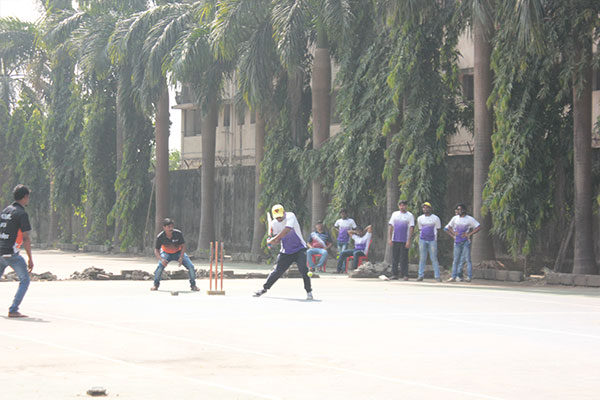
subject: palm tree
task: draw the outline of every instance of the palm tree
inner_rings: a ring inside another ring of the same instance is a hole
[[[529,51],[554,56],[560,54],[563,73],[570,75],[570,81],[565,78],[565,84],[572,92],[574,163],[574,213],[575,229],[573,273],[594,274],[598,272],[595,258],[593,241],[591,136],[592,102],[591,90],[592,72],[592,43],[597,37],[598,16],[600,12],[600,3],[583,0],[578,0],[566,3],[553,0],[521,0],[515,2],[510,20],[518,23],[519,37],[517,51]]]
[[[264,207],[259,203],[263,187],[261,179],[261,164],[263,159],[267,122],[277,117],[274,113],[275,108],[272,102],[275,80],[281,69],[273,36],[273,28],[271,19],[272,7],[272,2],[268,0],[227,0],[219,3],[215,18],[212,25],[213,30],[211,36],[217,57],[233,61],[237,60],[236,77],[238,81],[241,93],[250,109],[256,114],[255,135],[255,179],[253,236],[252,241],[251,252],[255,254],[262,253],[261,244],[266,231],[264,219]]]
[[[483,192],[488,176],[489,168],[493,155],[491,138],[493,131],[493,110],[487,105],[492,90],[493,76],[490,65],[494,32],[494,10],[496,5],[494,0],[471,0],[466,4],[470,9],[474,43],[474,144],[473,171],[473,216],[481,223],[481,229],[474,241],[472,246],[472,258],[475,263],[495,258],[493,244],[490,232],[492,224],[490,213],[482,214]]]
[[[273,12],[274,25],[282,62],[291,74],[297,74],[300,67],[307,57],[307,53],[310,37],[316,37],[313,63],[312,68],[312,95],[313,149],[319,150],[329,137],[331,101],[331,65],[330,42],[337,43],[340,48],[344,48],[343,43],[352,36],[348,34],[352,21],[351,2],[347,0],[325,1],[295,0],[284,0],[276,3]],[[327,206],[319,178],[315,177],[312,182],[311,225],[315,226],[316,222],[324,219]]]

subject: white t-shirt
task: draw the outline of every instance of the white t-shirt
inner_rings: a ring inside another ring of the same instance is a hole
[[[290,212],[285,212],[285,216],[280,223],[276,218],[272,222],[273,235],[276,236],[287,227],[293,229],[288,234],[283,237],[281,241],[281,248],[280,252],[286,254],[293,254],[301,250],[306,248],[306,243],[303,238],[298,221],[294,213]]]
[[[339,230],[338,234],[337,241],[345,243],[348,243],[350,238],[348,232],[350,230],[358,228],[355,222],[352,218],[340,219],[335,222],[334,227]]]
[[[463,242],[467,240],[467,238],[463,236],[463,233],[467,233],[470,229],[474,229],[480,226],[479,222],[472,217],[473,216],[466,215],[462,217],[458,215],[455,215],[446,226],[445,229],[452,228],[456,234],[455,243],[459,243]]]
[[[391,216],[389,223],[393,228],[392,241],[397,242],[406,242],[408,237],[408,232],[410,227],[414,227],[415,223],[414,217],[412,213],[408,212],[395,211]]]
[[[370,242],[372,235],[369,231],[362,236],[362,237],[355,234],[351,235],[354,242],[354,249],[357,250],[361,250],[366,254],[368,251],[369,242]]]
[[[438,216],[431,214],[428,217],[424,214],[417,218],[417,224],[420,231],[420,239],[426,241],[432,241],[437,240],[437,230],[441,228],[441,222]]]

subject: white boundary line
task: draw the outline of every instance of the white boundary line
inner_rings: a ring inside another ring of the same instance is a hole
[[[117,330],[158,337],[165,339],[175,340],[219,348],[234,352],[259,356],[267,358],[288,361],[285,357],[274,354],[210,342],[178,336],[163,334],[156,332],[134,328],[123,327],[116,325],[65,316],[35,312],[29,312],[41,317],[60,319]],[[296,364],[303,364],[307,366],[325,369],[363,377],[370,378],[396,383],[465,396],[476,398],[494,400],[502,400],[502,398],[479,393],[465,391],[434,385],[401,379],[339,367],[325,365],[308,361],[301,361],[297,360]],[[109,361],[113,361],[129,365],[137,365],[124,361],[107,357],[100,355],[58,345],[47,343],[52,346],[86,354]],[[230,388],[216,384],[188,377],[188,379],[209,385],[235,391],[242,391],[234,388]],[[247,392],[260,397],[267,398],[274,398],[249,392]],[[27,339],[42,344],[46,344],[45,342],[34,339]],[[19,338],[19,337],[10,335],[10,337]],[[6,335],[1,332],[0,335]]]

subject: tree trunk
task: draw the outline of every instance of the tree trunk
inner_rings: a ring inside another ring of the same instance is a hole
[[[214,200],[215,174],[216,129],[218,114],[218,105],[215,99],[208,106],[208,111],[205,117],[202,121],[202,155],[201,178],[201,215],[199,240],[198,249],[209,249],[210,242],[215,240],[214,213],[215,213]]]
[[[169,95],[166,83],[162,90],[157,105],[155,128],[156,156],[156,184],[155,197],[156,201],[155,214],[155,233],[157,234],[162,228],[162,220],[168,216],[169,210],[169,115]]]
[[[493,76],[490,67],[490,61],[492,48],[490,35],[486,35],[486,27],[476,18],[474,23],[474,157],[473,206],[473,216],[481,223],[481,230],[474,238],[472,248],[472,257],[473,263],[477,263],[495,258],[490,232],[492,226],[490,213],[483,217],[481,212],[483,190],[488,177],[489,167],[493,156],[491,138],[493,127],[492,109],[487,106],[487,101],[491,93]]]
[[[125,122],[124,112],[128,112],[124,108],[121,100],[124,95],[123,92],[123,85],[120,79],[126,79],[123,77],[119,77],[117,84],[116,111],[116,178],[120,174],[123,161],[124,126]],[[114,226],[114,230],[113,245],[114,249],[119,249],[121,243],[120,236],[122,228],[118,213],[115,217]],[[115,200],[119,198],[118,192],[119,188],[115,188],[117,192],[115,198]]]
[[[313,149],[318,150],[329,137],[330,133],[331,83],[331,61],[328,47],[320,47],[317,45],[313,64],[312,87],[312,110],[313,132]],[[323,193],[322,185],[318,177],[312,181],[312,200],[311,205],[312,211],[311,226],[324,219],[327,206],[327,201]]]
[[[592,189],[592,166],[591,147],[592,93],[591,89],[592,75],[592,69],[589,61],[592,56],[592,47],[591,42],[585,45],[579,41],[575,56],[578,64],[585,63],[580,77],[575,71],[573,79],[574,165],[574,181],[575,185],[574,198],[575,235],[574,246],[574,260],[573,273],[582,274],[597,274],[597,269],[595,260],[593,240]]]
[[[51,244],[56,243],[58,234],[58,213],[54,208],[52,199],[54,191],[54,184],[52,181],[50,184],[50,200],[48,204],[49,206],[49,219],[48,234],[47,243]]]
[[[264,155],[264,146],[266,130],[265,120],[263,117],[261,112],[256,112],[255,135],[255,182],[254,205],[255,205],[254,218],[253,236],[251,252],[254,254],[262,254],[261,243],[266,231],[266,226],[260,219],[263,214],[263,210],[259,204],[263,186],[260,180],[261,165]]]

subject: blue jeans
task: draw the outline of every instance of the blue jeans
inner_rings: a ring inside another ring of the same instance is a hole
[[[347,250],[349,244],[350,243],[346,242],[337,241],[337,245],[338,257],[340,256],[343,251]]]
[[[189,275],[190,286],[192,287],[196,286],[195,277],[195,270],[193,265],[189,257],[184,252],[182,263],[188,271]],[[159,288],[161,277],[165,267],[160,261],[154,274],[154,286]],[[180,252],[174,253],[168,253],[161,251],[160,253],[161,257],[168,261],[166,262],[175,261],[179,260]]]
[[[326,249],[322,248],[311,248],[307,250],[307,260],[310,268],[313,269],[317,268],[320,269],[322,268],[326,261],[328,256],[328,252]],[[313,264],[312,257],[314,255],[319,255],[320,257],[316,265]]]
[[[434,274],[436,279],[440,279],[439,265],[437,255],[437,240],[429,241],[419,239],[419,250],[420,254],[419,267],[418,277],[423,279],[424,275],[425,268],[428,252],[434,270]]]
[[[9,312],[13,313],[18,311],[20,303],[21,303],[28,289],[30,282],[29,274],[27,268],[27,264],[23,257],[18,254],[14,254],[9,257],[0,257],[0,277],[2,276],[7,266],[9,266],[14,270],[18,277],[20,282],[12,304],[9,309]]]
[[[342,273],[345,269],[344,265],[348,257],[353,256],[353,269],[358,269],[358,260],[359,256],[364,256],[364,250],[348,249],[350,250],[344,250],[340,255],[337,264],[337,272]]]
[[[472,277],[471,248],[471,240],[465,240],[465,241],[454,244],[454,249],[452,271],[452,278],[462,278],[463,272],[463,265],[466,261],[467,265],[467,276],[470,280]]]

